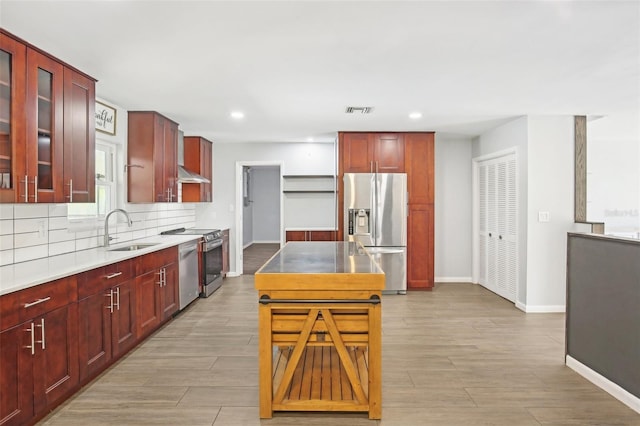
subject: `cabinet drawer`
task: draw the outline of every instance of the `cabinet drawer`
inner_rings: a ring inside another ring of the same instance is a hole
[[[132,260],[127,260],[91,270],[80,275],[78,279],[78,300],[82,299],[102,291],[106,288],[116,286],[133,278],[133,273]]]
[[[0,318],[0,329],[5,329],[60,307],[77,301],[76,280],[76,276],[65,278],[5,295],[0,298],[0,308],[2,311]]]
[[[149,272],[153,271],[166,265],[177,261],[177,247],[172,247],[135,258],[135,267],[136,271],[135,275],[138,276],[143,275]]]

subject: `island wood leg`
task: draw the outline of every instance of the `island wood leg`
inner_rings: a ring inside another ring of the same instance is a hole
[[[271,308],[267,305],[259,305],[259,330],[258,334],[259,338],[259,348],[258,352],[259,362],[259,406],[260,418],[270,419],[273,415],[272,405],[273,389],[272,376],[273,360],[272,330],[271,323]]]
[[[369,370],[368,380],[369,386],[369,419],[381,419],[381,390],[382,384],[381,363],[381,349],[382,345],[381,330],[381,304],[376,304],[369,307],[369,346],[368,350]]]

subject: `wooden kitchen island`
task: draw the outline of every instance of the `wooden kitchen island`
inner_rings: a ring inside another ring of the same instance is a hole
[[[255,286],[259,293],[259,362],[260,418],[271,418],[274,411],[326,411],[367,412],[370,419],[381,419],[381,293],[385,284],[383,272],[375,261],[357,243],[341,242],[289,242],[255,274]]]

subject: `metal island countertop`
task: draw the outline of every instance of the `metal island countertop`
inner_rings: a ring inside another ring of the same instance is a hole
[[[384,289],[384,273],[378,264],[366,251],[360,244],[351,242],[289,242],[258,270],[255,276],[255,285],[258,290],[276,287],[282,289],[303,289],[334,290],[357,289],[380,290]]]

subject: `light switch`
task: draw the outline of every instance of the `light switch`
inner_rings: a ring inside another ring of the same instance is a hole
[[[550,213],[547,211],[539,211],[538,216],[538,221],[541,222],[549,222],[550,220]]]

